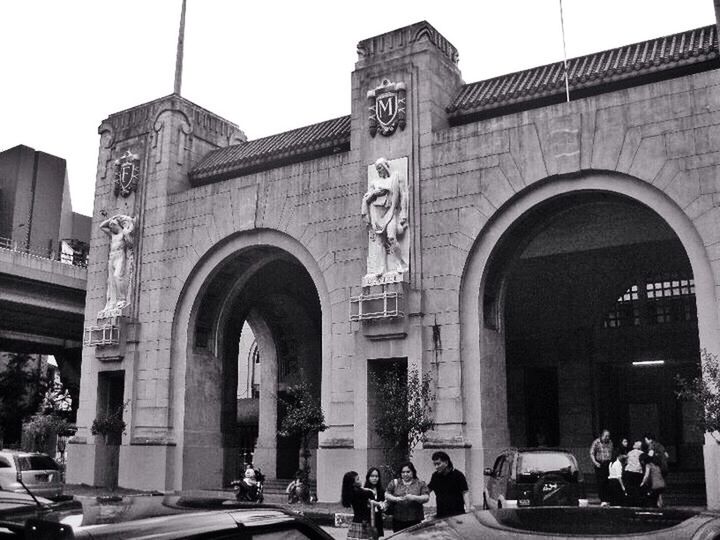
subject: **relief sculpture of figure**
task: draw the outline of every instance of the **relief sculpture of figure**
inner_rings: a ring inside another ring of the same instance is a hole
[[[103,311],[115,309],[121,309],[128,305],[128,292],[133,260],[135,218],[124,215],[118,214],[100,223],[100,229],[110,237],[110,248],[108,264],[107,293],[107,302]]]
[[[408,226],[408,196],[403,183],[400,180],[398,172],[392,170],[391,166],[387,159],[381,157],[374,163],[378,176],[370,181],[369,190],[363,195],[361,213],[370,230],[370,240],[378,245],[381,256],[374,273],[379,277],[390,271],[396,271],[401,274],[408,270],[408,263],[404,258],[398,241],[404,234]],[[397,268],[388,268],[388,255],[394,255],[397,261]]]

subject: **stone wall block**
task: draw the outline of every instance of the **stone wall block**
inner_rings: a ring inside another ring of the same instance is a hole
[[[675,176],[665,189],[666,194],[672,198],[681,208],[684,208],[695,200],[700,194],[700,187],[699,176],[697,170],[690,170],[692,171],[682,172]]]
[[[665,134],[665,139],[667,147],[667,155],[671,158],[678,158],[696,154],[695,142],[696,140],[696,134],[695,130],[680,130]]]
[[[514,192],[518,192],[524,188],[525,186],[522,176],[515,161],[510,153],[504,153],[499,156],[499,166],[502,172],[512,187]]]
[[[685,167],[685,164],[683,160],[666,160],[663,164],[656,177],[652,180],[652,184],[659,189],[664,190],[674,179],[677,175],[684,171]]]
[[[720,208],[716,207],[713,207],[693,220],[694,225],[701,237],[704,245],[708,246],[717,244],[720,240]],[[716,273],[715,276],[720,275]]]
[[[620,172],[628,172],[640,145],[641,141],[641,136],[639,128],[631,128],[626,131],[616,167],[616,170]]]
[[[474,206],[459,208],[459,220],[460,228],[463,234],[471,238],[476,238],[489,219],[489,214],[483,212],[478,208]]]
[[[541,140],[548,170],[548,175],[561,174],[577,171],[580,166],[580,152],[582,127],[581,122],[582,117],[578,114],[568,114],[549,118],[547,122],[538,125]]]
[[[580,137],[580,168],[586,170],[591,168],[594,148],[596,124],[596,115],[595,111],[583,111],[580,126],[581,130]]]
[[[591,168],[596,169],[615,170],[617,165],[627,129],[623,109],[619,107],[613,107],[612,108],[597,110],[594,125],[595,123],[595,132],[593,140],[593,151],[591,161]]]
[[[684,210],[688,217],[693,221],[707,212],[711,210],[716,206],[714,194],[706,194],[700,196],[687,206]]]
[[[495,208],[499,208],[516,193],[512,185],[499,167],[495,167],[490,169],[484,169],[480,171],[482,193]]]
[[[548,176],[548,173],[535,124],[525,124],[509,131],[510,141],[510,152],[522,176],[524,184],[528,185]]]
[[[667,158],[665,144],[662,136],[646,138],[641,141],[636,153],[633,157],[632,164],[627,172],[632,176],[651,182],[655,179],[662,168]]]

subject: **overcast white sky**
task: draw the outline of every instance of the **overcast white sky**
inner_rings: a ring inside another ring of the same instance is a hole
[[[559,0],[434,0],[290,1],[188,0],[182,96],[238,124],[253,139],[350,113],[350,75],[355,66],[357,41],[425,19],[459,49],[462,75],[466,83],[562,59]],[[0,0],[0,151],[21,143],[67,159],[74,211],[91,215],[98,144],[97,126],[110,114],[172,93],[181,0]],[[712,0],[563,0],[568,57],[572,57],[715,23]]]

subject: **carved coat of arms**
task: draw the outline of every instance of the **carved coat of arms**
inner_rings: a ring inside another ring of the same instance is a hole
[[[136,189],[139,177],[140,160],[138,154],[134,154],[128,150],[118,159],[114,163],[114,194],[127,197]]]
[[[369,130],[372,137],[374,137],[378,131],[384,136],[388,136],[395,132],[398,126],[403,131],[406,125],[406,87],[404,83],[392,83],[388,80],[384,79],[379,87],[369,91],[367,95],[368,100],[369,120]]]

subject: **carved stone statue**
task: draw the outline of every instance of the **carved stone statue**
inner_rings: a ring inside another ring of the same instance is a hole
[[[362,201],[361,214],[369,229],[368,274],[382,281],[383,276],[392,273],[396,278],[408,271],[408,242],[404,238],[408,225],[408,196],[406,170],[402,175],[392,167],[388,160],[381,157],[374,164],[375,171],[370,171],[368,191],[364,195]],[[372,284],[365,279],[366,284]]]
[[[129,286],[134,260],[134,240],[135,218],[126,215],[118,214],[102,222],[99,228],[110,237],[110,248],[108,264],[107,293],[107,302],[101,314],[111,310],[121,310],[129,304],[128,297]]]

